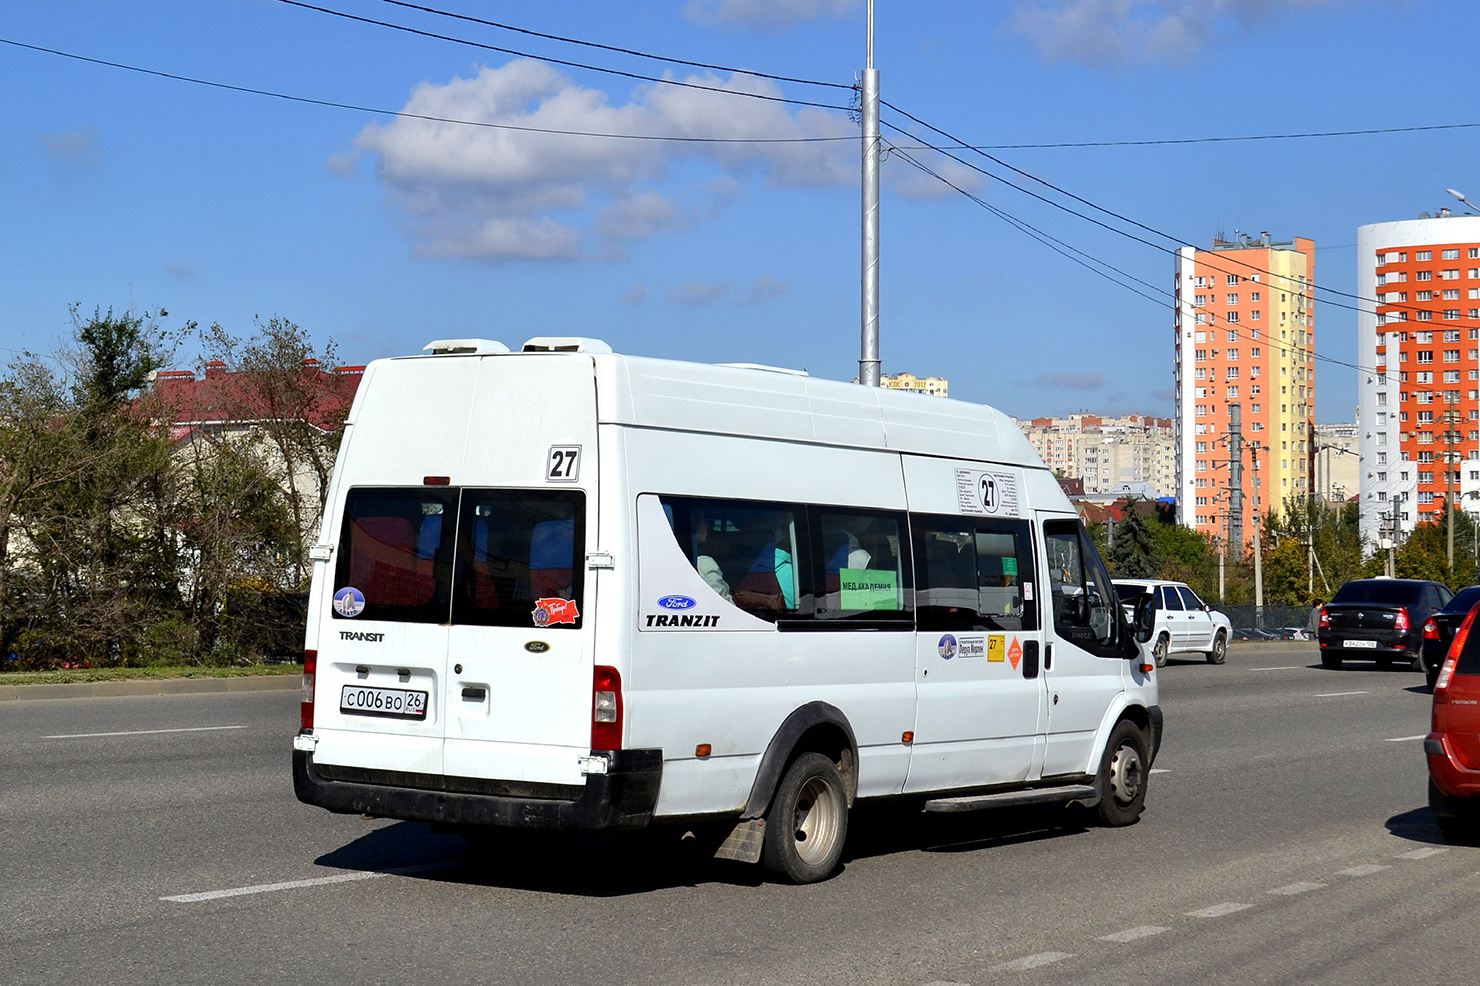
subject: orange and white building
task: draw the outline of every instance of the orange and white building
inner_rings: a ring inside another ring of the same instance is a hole
[[[1315,392],[1314,355],[1314,242],[1306,238],[1274,243],[1266,232],[1257,237],[1236,234],[1232,240],[1215,239],[1210,250],[1182,248],[1176,258],[1175,375],[1178,521],[1211,536],[1228,536],[1231,404],[1240,407],[1242,439],[1243,540],[1252,539],[1255,517],[1282,508],[1286,497],[1311,493]]]
[[[1437,216],[1358,227],[1358,329],[1361,534],[1370,545],[1396,531],[1400,539],[1420,522],[1434,520],[1445,510],[1447,431],[1453,431],[1455,507],[1476,511],[1480,496],[1480,216],[1454,216],[1442,209]]]

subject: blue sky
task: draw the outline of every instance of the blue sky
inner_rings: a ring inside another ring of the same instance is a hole
[[[481,336],[517,344],[534,335],[591,334],[628,353],[804,367],[817,376],[849,379],[857,373],[859,312],[858,143],[676,144],[530,134],[403,120],[189,85],[0,45],[0,195],[0,347],[49,350],[69,329],[68,304],[154,311],[247,333],[254,316],[282,315],[337,343],[346,362],[417,351],[431,338]],[[885,100],[975,144],[1010,144],[1224,136],[1480,122],[1480,4],[1407,0],[1030,0],[878,2],[876,56]],[[0,38],[219,82],[365,106],[561,129],[748,137],[847,137],[858,132],[843,113],[620,78],[419,37],[270,1],[12,0],[0,6]],[[886,162],[882,220],[882,348],[885,371],[949,375],[953,394],[1025,416],[1085,410],[1171,414],[1171,312],[1071,263],[894,156]],[[1315,239],[1318,285],[1355,291],[1355,227],[1452,205],[1446,186],[1480,195],[1480,129],[1235,144],[994,150],[1003,161],[1131,218],[1204,247],[1219,229]],[[864,10],[858,0],[677,0],[514,2],[432,0],[427,6],[658,54],[845,84],[864,63]],[[320,0],[334,9],[546,56],[832,104],[847,92],[761,81],[564,45],[369,0]],[[1091,225],[929,152],[920,160],[991,204],[1163,290],[1172,287],[1172,257]],[[1318,420],[1351,419],[1356,371],[1323,362],[1318,371]],[[1319,299],[1317,352],[1355,362],[1355,315]]]

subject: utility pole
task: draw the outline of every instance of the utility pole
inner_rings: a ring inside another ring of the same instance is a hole
[[[866,66],[862,79],[861,112],[863,132],[862,175],[862,327],[859,383],[876,388],[881,385],[881,371],[879,329],[879,206],[880,184],[879,75],[874,66],[874,0],[867,0],[867,45]]]
[[[1447,561],[1449,572],[1453,573],[1454,559],[1454,493],[1453,489],[1454,469],[1454,443],[1456,432],[1454,427],[1458,414],[1452,407],[1444,412],[1447,448],[1445,465],[1446,481],[1447,543]]]
[[[1261,629],[1263,626],[1264,594],[1263,590],[1261,537],[1260,524],[1261,516],[1258,473],[1259,469],[1258,457],[1261,447],[1257,441],[1251,444],[1251,455],[1255,492],[1255,505],[1253,523],[1253,552],[1255,583],[1255,615],[1256,623]]]

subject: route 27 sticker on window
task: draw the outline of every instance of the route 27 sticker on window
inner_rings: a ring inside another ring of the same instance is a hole
[[[1016,518],[1021,516],[1019,503],[1018,478],[1016,473],[959,469],[955,470],[956,491],[958,506],[962,513]]]
[[[581,453],[581,446],[552,446],[549,450],[546,467],[546,481],[553,483],[574,483],[578,482]]]

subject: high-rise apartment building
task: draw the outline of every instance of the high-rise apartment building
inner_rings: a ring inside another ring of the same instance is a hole
[[[1480,488],[1480,294],[1480,217],[1451,215],[1443,209],[1437,216],[1362,226],[1358,230],[1358,328],[1361,533],[1369,545],[1396,529],[1401,538],[1420,522],[1438,519],[1451,483],[1457,508],[1476,509]],[[1455,475],[1446,478],[1444,464],[1452,442]]]
[[[1103,493],[1125,484],[1148,484],[1161,495],[1172,495],[1175,488],[1175,452],[1171,419],[1136,415],[1115,417],[1080,413],[1061,418],[1049,417],[1015,421],[1050,469],[1062,477],[1082,479],[1085,494]]]
[[[1231,407],[1239,408],[1242,442],[1242,538],[1252,539],[1255,517],[1283,505],[1286,496],[1311,493],[1311,452],[1315,402],[1314,347],[1314,242],[1306,238],[1274,243],[1266,232],[1257,237],[1236,234],[1231,241],[1216,237],[1209,251],[1183,247],[1176,259],[1175,374],[1178,521],[1209,535],[1229,536]]]

